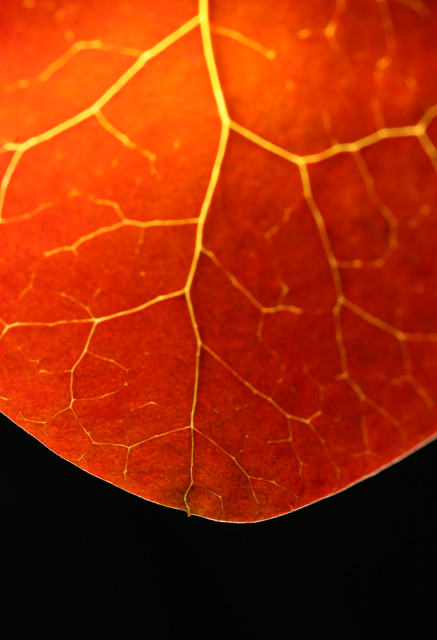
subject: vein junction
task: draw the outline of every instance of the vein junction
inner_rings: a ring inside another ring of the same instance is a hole
[[[161,226],[195,225],[196,231],[194,250],[185,286],[178,290],[158,296],[138,306],[96,318],[90,308],[74,300],[86,313],[86,317],[52,322],[4,322],[0,340],[16,327],[37,326],[53,327],[64,324],[83,324],[89,326],[89,333],[80,356],[70,371],[70,405],[61,411],[74,410],[73,382],[75,373],[86,355],[92,353],[91,344],[97,327],[103,323],[139,312],[171,298],[185,297],[196,343],[194,384],[190,425],[154,435],[147,439],[165,438],[180,430],[189,430],[191,434],[190,480],[184,495],[186,510],[190,514],[190,491],[196,483],[194,462],[195,452],[195,433],[208,440],[230,458],[243,474],[250,486],[255,502],[259,502],[252,484],[256,477],[247,473],[234,456],[227,452],[195,425],[202,350],[210,356],[256,396],[266,402],[282,415],[288,426],[289,437],[275,442],[289,442],[293,449],[292,423],[304,424],[319,439],[340,483],[340,470],[330,455],[324,439],[318,432],[313,422],[321,412],[308,416],[291,415],[273,398],[257,389],[216,353],[202,339],[192,298],[192,287],[201,256],[208,258],[260,314],[258,341],[262,342],[262,324],[266,315],[280,313],[305,314],[304,308],[279,302],[276,306],[264,306],[220,261],[216,255],[203,244],[204,228],[220,175],[231,130],[256,145],[296,166],[300,172],[303,194],[313,217],[329,264],[336,292],[336,300],[332,310],[335,326],[335,335],[342,370],[338,378],[347,381],[362,404],[367,404],[395,426],[405,438],[400,422],[365,394],[349,374],[347,354],[343,339],[340,314],[343,308],[397,339],[403,355],[405,372],[404,378],[421,398],[426,407],[432,407],[433,401],[413,376],[407,343],[412,341],[437,342],[437,334],[408,333],[389,325],[352,302],[344,295],[340,269],[352,267],[383,266],[397,247],[397,222],[392,213],[378,200],[371,179],[361,155],[362,150],[384,139],[417,137],[437,172],[437,152],[426,131],[437,115],[437,105],[429,107],[416,125],[393,128],[382,126],[372,134],[351,143],[340,143],[334,139],[330,147],[319,153],[302,156],[283,149],[233,121],[229,116],[215,61],[210,32],[230,38],[255,51],[269,60],[276,59],[276,52],[231,29],[210,24],[208,0],[199,0],[199,13],[189,21],[148,51],[118,47],[95,40],[77,42],[35,78],[34,82],[45,82],[80,51],[94,49],[135,57],[135,62],[94,104],[66,121],[21,143],[4,142],[0,151],[13,153],[0,185],[0,225],[9,225],[38,215],[52,206],[51,202],[43,204],[33,211],[11,218],[1,218],[7,191],[20,160],[27,151],[58,136],[88,119],[95,118],[104,129],[126,147],[138,152],[148,160],[151,174],[159,177],[155,153],[138,145],[108,121],[102,110],[139,72],[153,58],[195,29],[200,28],[204,57],[221,124],[220,138],[207,189],[198,217],[175,220],[157,220],[142,222],[126,218],[117,202],[88,197],[97,204],[111,207],[118,218],[116,222],[80,237],[74,243],[46,251],[43,258],[66,252],[77,255],[79,248],[98,237],[126,227],[134,227],[141,230]],[[385,253],[371,264],[341,262],[335,257],[322,215],[312,195],[308,167],[343,153],[353,154],[358,163],[369,194],[387,220],[390,228],[389,242]],[[339,0],[334,17],[324,31],[332,49],[348,64],[335,38],[337,24],[345,5]],[[132,445],[114,444],[127,450],[124,476],[128,476],[128,461],[131,450],[147,440],[142,440]],[[388,14],[383,12],[388,50],[391,46],[392,30]],[[24,89],[31,84],[31,80],[23,80],[6,86],[8,92]],[[89,431],[83,427],[92,445],[110,444],[95,441]],[[305,39],[313,34],[305,30],[298,36]],[[300,470],[304,464],[294,448]],[[224,517],[225,513],[222,497],[214,493],[220,501]],[[34,273],[31,282],[22,295],[33,286]],[[367,444],[364,454],[372,455]],[[292,493],[291,487],[282,487]]]

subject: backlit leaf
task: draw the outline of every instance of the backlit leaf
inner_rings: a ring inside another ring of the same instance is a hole
[[[339,491],[393,463],[435,438],[437,410],[437,151],[437,7],[432,1],[312,0],[304,2],[253,0],[124,0],[61,2],[2,0],[0,11],[0,172],[0,320],[0,410],[59,455],[100,478],[151,501],[215,520],[249,523],[282,515]]]

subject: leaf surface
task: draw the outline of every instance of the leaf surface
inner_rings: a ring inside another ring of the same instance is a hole
[[[0,9],[1,100],[0,105],[0,247],[0,408],[5,414],[56,453],[94,475],[148,500],[215,520],[254,522],[284,514],[337,492],[391,464],[435,438],[437,410],[437,178],[437,9],[435,3],[366,0],[290,2],[178,0],[58,2],[4,0]]]

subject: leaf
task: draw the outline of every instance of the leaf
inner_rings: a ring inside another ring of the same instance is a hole
[[[303,4],[260,0],[208,2],[162,0],[60,3],[5,0],[1,8],[2,99],[0,105],[1,166],[0,353],[0,408],[7,416],[59,455],[96,476],[148,500],[215,520],[253,522],[281,515],[338,492],[389,465],[435,438],[437,387],[437,313],[435,243],[437,232],[437,82],[437,10],[419,1],[349,3],[314,0]]]

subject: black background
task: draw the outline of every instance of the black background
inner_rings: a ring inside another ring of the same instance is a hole
[[[361,639],[380,637],[435,638],[437,510],[437,440],[394,466],[344,492],[283,517],[255,524],[218,523],[144,501],[92,476],[58,457],[3,416],[1,421],[2,525],[4,536],[1,573],[6,589],[2,601],[5,620],[12,624],[6,638],[20,638],[41,627],[56,627],[61,637],[74,628],[80,637],[124,637],[135,629],[134,637],[175,637],[235,638],[258,637],[340,638]]]

